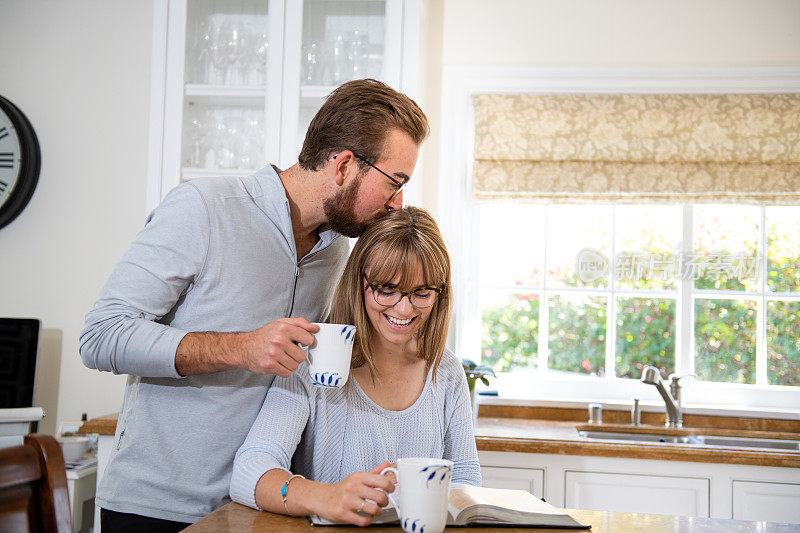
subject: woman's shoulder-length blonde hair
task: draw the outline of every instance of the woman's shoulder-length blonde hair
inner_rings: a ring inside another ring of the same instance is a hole
[[[335,323],[357,325],[356,337],[351,364],[352,369],[368,364],[373,379],[377,373],[372,357],[371,344],[375,332],[368,318],[364,301],[366,296],[365,284],[381,284],[394,283],[396,276],[401,276],[397,287],[408,291],[420,269],[425,286],[441,289],[425,324],[417,333],[418,357],[425,359],[434,380],[444,349],[452,310],[451,267],[449,255],[439,229],[432,216],[425,210],[414,207],[406,207],[389,213],[375,222],[360,236],[349,257],[333,299],[329,321]]]

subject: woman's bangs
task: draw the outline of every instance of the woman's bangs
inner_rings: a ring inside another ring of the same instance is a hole
[[[394,284],[398,287],[406,289],[413,288],[419,278],[423,278],[423,286],[439,286],[443,284],[441,269],[436,267],[436,261],[431,257],[427,257],[408,243],[400,243],[400,246],[384,246],[371,254],[367,264],[370,265],[369,283],[384,284]],[[372,260],[377,257],[381,258],[380,264],[373,264]]]
[[[413,282],[415,266],[415,255],[409,254],[405,246],[393,246],[386,244],[374,250],[370,255],[367,262],[368,274],[368,282],[382,285],[395,284],[399,287],[406,287],[408,283]]]

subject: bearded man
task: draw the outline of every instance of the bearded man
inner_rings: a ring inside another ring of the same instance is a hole
[[[284,171],[270,165],[249,176],[196,179],[174,188],[148,217],[144,227],[111,274],[87,319],[80,341],[81,356],[86,367],[129,376],[116,430],[114,449],[97,493],[103,531],[177,531],[227,503],[233,459],[258,413],[274,375],[288,377],[306,357],[302,347],[313,343],[314,323],[324,319],[350,247],[342,236],[357,237],[371,222],[402,205],[402,189],[414,170],[420,145],[430,131],[425,114],[410,98],[375,80],[357,80],[343,84],[332,93],[311,122],[297,164]]]

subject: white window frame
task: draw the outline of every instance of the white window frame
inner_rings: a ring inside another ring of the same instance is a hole
[[[479,279],[477,267],[479,263],[473,236],[479,220],[471,198],[474,131],[472,95],[483,93],[617,93],[800,93],[800,69],[791,67],[715,68],[495,68],[446,67],[443,75],[441,144],[438,219],[452,256],[455,309],[448,345],[461,357],[479,360],[480,354],[468,352],[467,348],[475,346],[474,337],[482,332],[478,308]],[[496,382],[501,397],[513,400],[539,399],[626,402],[634,396],[657,403],[661,401],[653,387],[641,384],[638,380],[603,377],[554,378],[543,372],[511,372]],[[744,385],[695,381],[687,383],[684,392],[684,404],[779,410],[796,413],[800,400],[800,389],[765,385]],[[693,368],[693,335],[683,334],[676,342],[676,368],[685,374]],[[694,298],[680,298],[686,287],[679,287],[677,313],[678,331],[691,332]],[[765,297],[760,292],[743,296],[759,300],[758,312],[763,313]],[[684,224],[683,246],[691,246],[691,226]],[[763,382],[767,369],[758,367],[757,372]],[[756,331],[760,339],[766,333],[760,325]],[[694,290],[693,296],[710,292]]]

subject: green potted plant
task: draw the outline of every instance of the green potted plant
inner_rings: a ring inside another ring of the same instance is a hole
[[[496,377],[494,370],[488,366],[482,366],[469,359],[462,359],[462,364],[466,375],[470,396],[471,406],[473,410],[473,416],[477,416],[475,401],[476,396],[475,385],[477,380],[479,380],[485,385],[489,385],[488,376]]]

